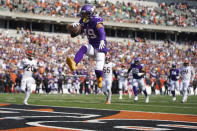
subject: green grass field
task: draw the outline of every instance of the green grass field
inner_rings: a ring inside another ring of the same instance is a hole
[[[138,102],[134,102],[133,98],[134,98],[132,95],[132,99],[129,99],[127,95],[124,95],[122,100],[118,99],[119,95],[116,94],[112,96],[112,104],[110,105],[106,105],[105,102],[105,96],[103,95],[70,95],[66,94],[62,95],[49,94],[51,95],[39,94],[32,94],[29,99],[28,103],[34,105],[40,105],[57,106],[74,107],[89,108],[102,109],[123,110],[137,111],[158,112],[171,113],[192,114],[196,114],[197,116],[197,96],[189,96],[188,101],[187,103],[181,103],[182,96],[177,96],[177,98],[176,102],[173,102],[171,96],[164,96],[158,95],[154,96],[150,96],[150,103],[145,103],[145,97],[142,95],[139,96],[139,100]],[[25,94],[0,94],[0,103],[18,104],[22,104],[25,96]]]

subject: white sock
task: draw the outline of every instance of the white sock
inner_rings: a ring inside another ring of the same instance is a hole
[[[108,93],[107,98],[108,101],[111,101],[111,94],[112,96],[111,90],[107,90]]]
[[[24,102],[27,102],[30,96],[31,92],[30,90],[27,90]]]
[[[120,97],[122,97],[122,90],[120,90],[119,93]]]

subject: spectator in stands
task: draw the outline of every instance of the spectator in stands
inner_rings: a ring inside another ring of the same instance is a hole
[[[74,18],[78,17],[81,6],[79,5],[83,5],[87,3],[92,4],[96,7],[96,15],[105,18],[105,21],[111,21],[125,23],[151,24],[158,25],[172,26],[187,27],[195,27],[197,24],[196,20],[197,18],[195,10],[196,7],[192,5],[192,6],[185,3],[158,3],[158,5],[144,5],[142,1],[140,4],[136,4],[133,2],[127,2],[127,3],[123,1],[114,3],[107,1],[94,1],[90,2],[78,1],[69,0],[63,1],[59,1],[55,0],[51,1],[45,1],[26,1],[25,2],[17,1],[7,3],[2,1],[0,6],[1,6],[5,9],[9,10],[11,12],[22,12],[28,14],[32,14],[49,16],[62,17],[74,17]]]

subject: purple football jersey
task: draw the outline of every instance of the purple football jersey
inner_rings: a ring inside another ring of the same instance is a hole
[[[96,26],[98,23],[102,23],[103,22],[103,18],[98,17],[94,16],[93,16],[88,23],[84,23],[81,18],[79,22],[81,24],[83,32],[85,32],[85,34],[86,34],[89,41],[89,45],[90,43],[93,47],[93,48],[106,53],[107,52],[107,48],[106,47],[100,50],[99,49],[100,42],[101,40],[97,29]],[[106,45],[106,41],[105,39],[105,43]]]
[[[131,64],[132,74],[134,79],[139,79],[143,77],[143,75],[141,76],[138,75],[138,73],[142,73],[143,71],[142,72],[143,66],[141,64],[137,65],[133,63]]]
[[[177,81],[179,77],[179,70],[177,69],[170,69],[170,79],[174,81]]]

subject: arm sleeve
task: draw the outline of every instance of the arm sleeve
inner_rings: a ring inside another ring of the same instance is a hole
[[[106,40],[106,35],[105,31],[103,27],[100,27],[98,30],[99,36],[101,41],[102,40]]]

